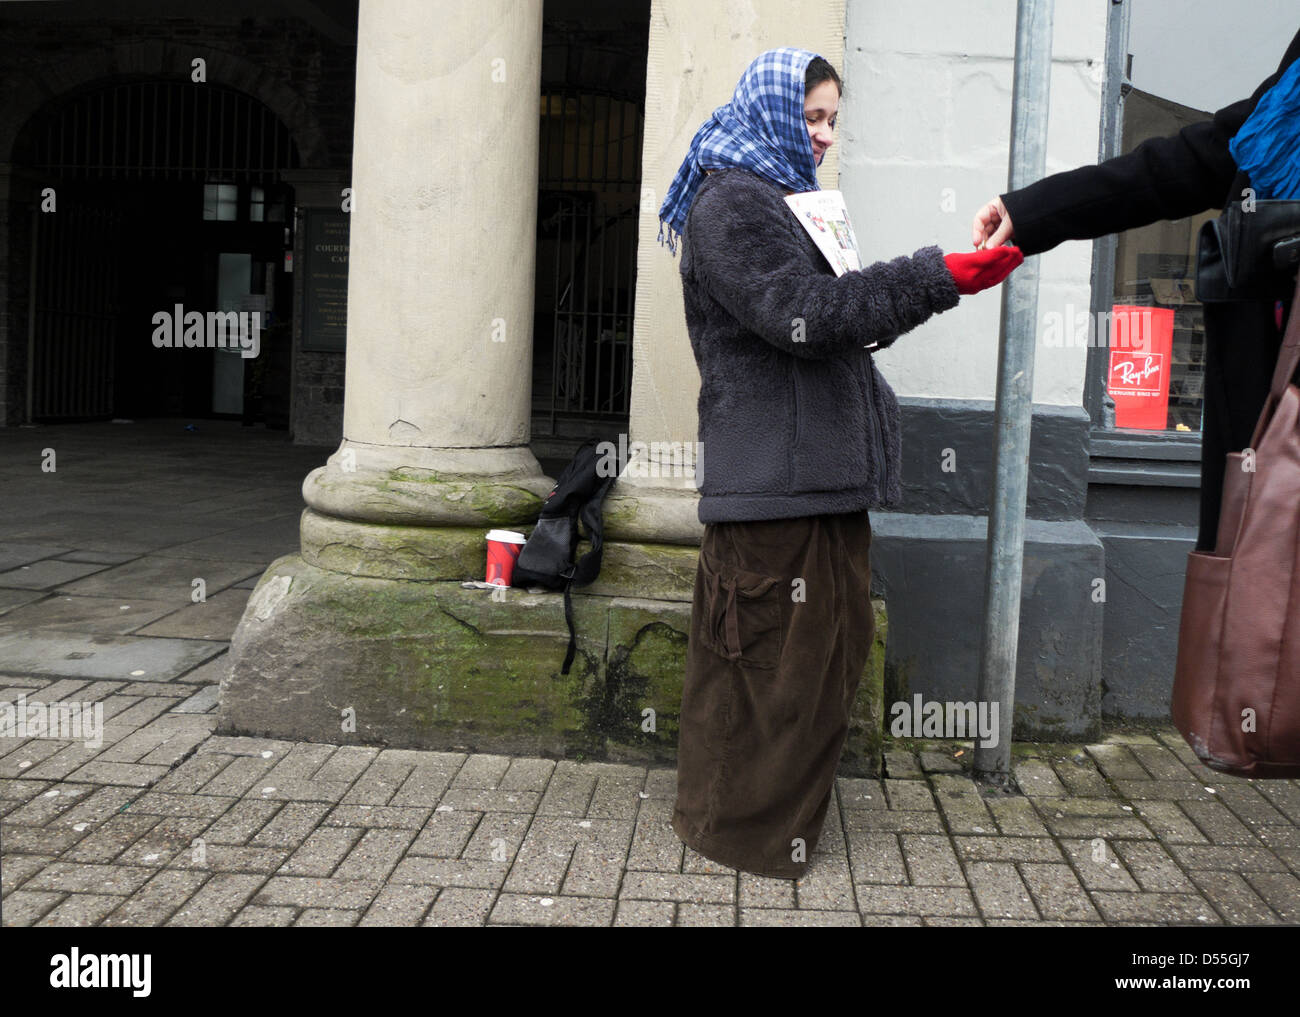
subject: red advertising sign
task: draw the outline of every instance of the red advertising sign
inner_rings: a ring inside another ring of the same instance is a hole
[[[1174,316],[1174,309],[1121,305],[1113,305],[1110,325],[1110,351],[1108,391],[1115,403],[1116,426],[1121,428],[1165,430],[1167,422]]]

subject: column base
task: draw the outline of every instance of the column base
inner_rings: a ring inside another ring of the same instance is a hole
[[[464,589],[456,579],[432,581],[350,574],[318,567],[296,553],[274,561],[252,593],[231,645],[231,672],[222,684],[217,732],[320,742],[674,764],[696,551],[665,545],[607,545],[610,568],[597,583],[572,595],[577,650],[569,675],[559,674],[569,640],[562,594]],[[876,600],[877,639],[860,688],[839,772],[847,776],[879,776],[882,746],[885,625],[884,602]]]
[[[540,465],[527,446],[483,448],[439,448],[364,444],[345,439],[324,465],[309,473],[302,484],[306,505],[323,515],[366,523],[424,526],[514,526],[535,521],[555,481],[541,473]]]
[[[699,493],[692,477],[660,477],[638,476],[640,461],[634,458],[610,489],[602,505],[605,537],[609,539],[679,544],[698,549],[703,540],[704,528],[698,517]]]

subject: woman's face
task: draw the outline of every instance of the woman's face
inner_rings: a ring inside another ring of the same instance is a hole
[[[825,153],[833,142],[833,132],[836,122],[840,96],[838,88],[832,80],[825,80],[806,93],[805,100],[805,121],[810,137],[816,162],[819,166]]]

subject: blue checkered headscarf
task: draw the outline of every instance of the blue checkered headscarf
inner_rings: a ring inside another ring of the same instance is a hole
[[[784,47],[763,52],[749,65],[738,84],[730,102],[715,109],[710,119],[697,131],[659,211],[661,223],[658,240],[674,254],[692,202],[706,170],[741,166],[794,192],[820,189],[811,139],[804,122],[805,78],[807,66],[818,54],[798,48]]]

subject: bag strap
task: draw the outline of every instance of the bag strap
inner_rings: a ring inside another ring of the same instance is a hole
[[[565,613],[570,635],[570,640],[561,673],[567,675],[576,652],[576,638],[572,615],[571,588],[575,585],[584,586],[594,581],[600,571],[603,549],[603,522],[602,501],[614,478],[605,478],[595,492],[581,508],[580,514],[593,548],[560,573],[567,580],[564,589]]]
[[[611,477],[604,479],[579,510],[579,515],[584,526],[591,544],[591,549],[577,559],[573,579],[575,584],[581,586],[588,585],[596,579],[601,568],[603,549],[603,501],[615,478]]]
[[[1300,363],[1300,274],[1298,274],[1296,287],[1284,337],[1280,349],[1269,393],[1253,434],[1250,447],[1257,449],[1276,409],[1285,394]]]
[[[572,577],[570,576],[564,587],[564,601],[566,622],[568,626],[570,638],[565,658],[562,667],[561,674],[569,675],[571,665],[576,653],[576,635],[573,621],[571,595]]]
[[[617,477],[609,476],[599,479],[596,487],[580,505],[570,502],[568,506],[572,527],[570,545],[571,561],[558,573],[565,579],[564,592],[565,615],[570,637],[561,673],[567,676],[576,653],[576,635],[573,621],[571,587],[588,585],[596,579],[600,571],[603,549],[603,520],[602,501]],[[586,528],[592,548],[575,561],[572,557],[575,553],[578,535],[577,526],[579,518]],[[596,446],[595,439],[585,444],[592,446],[592,455]]]

